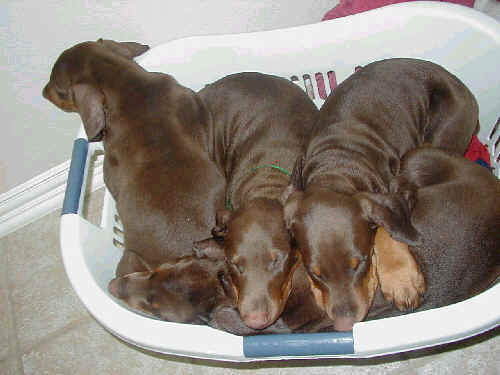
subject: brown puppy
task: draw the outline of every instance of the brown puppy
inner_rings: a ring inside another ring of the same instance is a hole
[[[181,323],[205,324],[210,322],[212,311],[216,308],[224,306],[234,306],[233,288],[229,284],[227,268],[225,257],[198,257],[191,255],[161,265],[154,270],[131,273],[111,280],[108,287],[110,293],[116,297],[125,301],[131,308],[154,315],[164,320]]]
[[[424,147],[409,152],[402,161],[400,176],[396,177],[391,184],[392,194],[387,195],[390,200],[395,195],[408,195],[407,190],[413,190],[417,197],[417,202],[411,213],[411,225],[419,234],[420,244],[410,249],[420,263],[427,283],[427,290],[420,310],[439,307],[461,301],[482,291],[490,285],[500,274],[500,182],[488,169],[471,162],[460,155],[433,148]],[[369,313],[369,318],[390,316],[399,314],[389,305],[378,297]],[[400,232],[404,242],[405,228]]]
[[[306,272],[301,262],[293,276],[293,288],[283,313],[276,322],[262,330],[250,329],[242,320],[235,305],[235,297],[232,290],[228,268],[223,251],[214,251],[213,239],[196,242],[196,256],[186,256],[176,262],[162,265],[154,271],[133,273],[112,280],[109,285],[109,290],[114,296],[123,300],[133,308],[169,321],[183,323],[204,324],[239,335],[250,335],[268,333],[316,332],[332,329],[332,322],[316,304],[310,288]]]
[[[399,277],[376,273],[371,260],[376,226],[384,227],[395,239],[401,238],[400,230],[405,229],[405,241],[412,243],[418,240],[417,232],[411,232],[407,201],[385,201],[382,193],[388,192],[390,179],[399,169],[400,159],[406,152],[426,142],[432,145],[464,153],[478,122],[478,107],[473,95],[457,78],[442,68],[430,62],[412,59],[389,59],[370,64],[359,70],[337,87],[323,105],[305,156],[301,181],[292,188],[285,209],[285,219],[293,232],[320,303],[334,321],[337,330],[350,330],[355,322],[363,319],[368,312],[378,279],[387,298],[392,299],[397,307],[402,309],[415,308],[419,303],[419,297],[425,287],[418,269],[407,270]],[[401,280],[400,284],[391,284],[395,280]]]
[[[147,72],[131,59],[145,52],[149,47],[134,43],[119,43],[111,41],[101,40],[79,44],[63,52],[54,65],[50,79],[42,94],[58,107],[66,111],[80,113],[89,141],[103,141],[105,151],[104,178],[107,187],[113,196],[124,228],[125,253],[117,269],[118,276],[157,267],[169,259],[175,259],[191,252],[193,240],[206,238],[214,224],[213,212],[224,205],[224,178],[209,157],[207,118],[208,114],[202,102],[194,92],[181,86],[170,75]]]
[[[237,296],[237,305],[243,321],[251,328],[262,329],[272,324],[282,312],[289,294],[293,271],[297,263],[297,257],[291,243],[288,231],[283,222],[283,207],[279,197],[288,184],[289,174],[296,158],[303,150],[304,144],[318,113],[317,109],[304,91],[287,80],[273,76],[256,73],[243,73],[226,77],[198,92],[211,114],[213,149],[213,158],[224,172],[227,182],[227,209],[218,212],[213,234],[222,241],[219,247],[225,250]]]

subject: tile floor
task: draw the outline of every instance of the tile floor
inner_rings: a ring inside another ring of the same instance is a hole
[[[306,370],[310,375],[330,373],[349,374],[500,374],[500,329],[462,342],[442,347],[374,359],[360,360],[316,360],[265,362],[246,364],[237,364],[163,356],[135,348],[117,339],[101,327],[87,312],[73,291],[65,274],[59,247],[59,212],[56,211],[37,221],[0,239],[0,375],[66,374],[70,375],[81,374],[89,375],[98,374],[221,374],[244,373],[269,374],[301,374]],[[86,207],[87,219],[97,224],[102,203],[103,190],[92,194]]]

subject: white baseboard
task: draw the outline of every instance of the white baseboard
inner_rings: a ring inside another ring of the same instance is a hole
[[[51,212],[62,208],[70,164],[69,160],[0,195],[0,237],[12,232],[42,217]],[[93,162],[92,180],[87,183],[87,193],[98,189],[104,186],[103,177],[103,159],[102,157]]]

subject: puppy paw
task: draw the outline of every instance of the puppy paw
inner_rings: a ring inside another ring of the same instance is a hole
[[[422,301],[422,297],[426,289],[424,278],[420,271],[417,269],[405,267],[397,270],[392,269],[389,274],[385,275],[384,280],[380,283],[381,290],[386,300],[390,302],[400,311],[411,311],[419,307]]]
[[[376,233],[374,251],[374,258],[380,287],[385,299],[392,303],[401,311],[406,311],[415,309],[420,306],[423,295],[426,289],[425,280],[423,275],[415,259],[409,250],[408,245],[402,242],[394,240],[383,228],[379,228]]]

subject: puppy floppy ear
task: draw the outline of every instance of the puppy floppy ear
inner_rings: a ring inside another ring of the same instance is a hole
[[[105,40],[101,38],[97,42],[116,53],[127,58],[132,59],[144,53],[149,50],[149,46],[134,42],[118,42],[111,40]]]
[[[414,204],[414,198],[411,191],[405,191],[405,194],[390,194],[368,193],[360,193],[357,195],[364,217],[378,226],[382,227],[396,240],[414,246],[419,244],[419,237],[418,233],[411,223],[411,210]]]
[[[214,237],[223,238],[227,235],[228,231],[227,225],[230,219],[231,215],[231,211],[226,209],[222,209],[224,210],[218,210],[216,214],[216,225],[212,230],[212,234]]]
[[[216,260],[225,260],[225,255],[223,246],[214,238],[209,238],[199,241],[193,243],[193,251],[196,257],[200,259],[205,258]]]
[[[105,127],[104,96],[98,89],[88,84],[77,84],[73,86],[74,101],[83,123],[89,142],[98,141],[102,140],[103,131]]]

